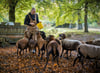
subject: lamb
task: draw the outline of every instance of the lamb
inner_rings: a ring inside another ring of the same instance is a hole
[[[100,46],[100,39],[96,39],[94,40],[86,41],[87,44],[90,44]]]
[[[74,66],[77,59],[79,59],[79,62],[80,60],[83,67],[83,61],[84,57],[86,59],[92,59],[99,60],[100,58],[100,46],[92,45],[86,44],[82,44],[78,46],[77,50],[78,54],[74,61],[73,66]]]
[[[49,41],[49,42],[47,46],[46,52],[47,54],[45,55],[47,55],[46,59],[47,57],[46,65],[45,63],[44,69],[45,69],[48,63],[49,58],[50,54],[52,54],[53,60],[53,62],[56,58],[57,62],[58,66],[59,65],[58,61],[58,57],[62,56],[61,55],[62,49],[61,44],[58,43],[59,40],[55,41],[57,40],[53,40]]]
[[[63,55],[63,51],[66,50],[67,56],[67,60],[68,58],[68,51],[71,50],[69,51],[76,50],[79,45],[82,44],[81,41],[77,40],[74,40],[66,39],[65,34],[60,34],[59,36],[61,37],[59,38],[63,40],[61,40],[62,42],[62,50],[63,48],[62,53],[62,57]],[[71,57],[71,54],[70,55]]]
[[[18,52],[19,52],[21,56],[21,51],[22,53],[22,50],[24,55],[24,50],[25,48],[27,53],[28,43],[30,38],[30,34],[27,30],[26,32],[25,30],[24,37],[16,42],[17,51],[17,55],[18,57]],[[20,53],[19,51],[20,48]]]

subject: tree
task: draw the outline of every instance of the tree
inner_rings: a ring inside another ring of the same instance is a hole
[[[17,4],[19,0],[8,0],[9,12],[9,21],[14,22],[15,22],[15,9]]]

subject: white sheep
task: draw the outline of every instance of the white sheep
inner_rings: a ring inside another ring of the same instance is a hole
[[[83,58],[90,59],[97,59],[95,60],[100,59],[100,46],[92,45],[86,44],[82,44],[80,45],[79,46],[77,49],[78,54],[74,61],[73,66],[74,66],[77,59],[79,59],[79,62],[80,60],[83,67]]]
[[[100,39],[96,39],[94,40],[86,41],[87,44],[90,44],[100,46]]]

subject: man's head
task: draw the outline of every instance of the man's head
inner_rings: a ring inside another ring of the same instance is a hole
[[[31,10],[31,14],[35,14],[35,11],[36,13],[34,6]]]

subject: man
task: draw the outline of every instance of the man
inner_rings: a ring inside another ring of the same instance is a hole
[[[27,27],[26,31],[28,31],[32,34],[29,34],[33,36],[32,37],[33,40],[37,40],[37,37],[36,32],[39,31],[38,26],[37,28],[37,23],[39,23],[38,15],[36,13],[35,8],[32,8],[30,13],[27,14],[24,21],[24,24],[28,26]]]

